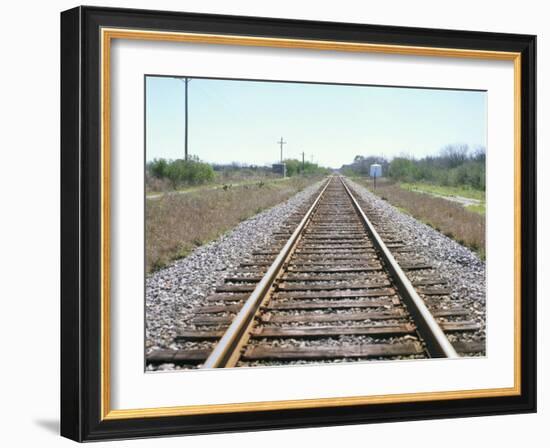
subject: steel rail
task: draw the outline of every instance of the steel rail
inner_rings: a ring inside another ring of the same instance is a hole
[[[391,274],[399,292],[409,311],[415,321],[419,334],[424,341],[431,357],[437,357],[458,358],[459,356],[435,319],[426,306],[424,302],[393,256],[349,189],[341,176],[339,178],[352,202],[354,207],[360,216],[364,223],[367,231],[370,235],[375,246]]]
[[[331,176],[326,184],[304,216],[297,227],[275,259],[268,270],[244,304],[239,312],[201,368],[219,368],[226,367],[229,360],[233,357],[235,352],[239,347],[239,341],[246,336],[247,330],[251,324],[263,300],[269,292],[284,266],[285,262],[295,247],[308,222],[320,201],[327,188],[333,180]]]

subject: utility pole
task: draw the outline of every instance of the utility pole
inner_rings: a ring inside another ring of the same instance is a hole
[[[189,78],[186,77],[185,80],[185,159],[186,161],[189,156],[189,152],[187,150],[188,137],[189,131],[188,132],[189,126],[189,109],[188,105],[189,101],[189,94],[188,96],[189,90]]]
[[[177,77],[177,79],[179,79],[185,83],[185,159],[187,162],[188,158],[188,85],[191,80],[189,77]]]
[[[283,163],[283,145],[287,143],[288,142],[283,141],[283,137],[281,137],[280,141],[276,142],[280,145],[280,162]]]
[[[188,86],[190,79],[187,77],[184,78],[185,86],[185,159],[187,162],[188,158]]]
[[[304,174],[305,170],[305,152],[302,152],[302,174]]]

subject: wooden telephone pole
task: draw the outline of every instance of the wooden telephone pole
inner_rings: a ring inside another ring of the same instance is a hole
[[[187,77],[184,78],[185,86],[185,159],[187,162],[188,158],[188,85],[190,81],[191,80]]]
[[[175,77],[173,78],[178,79],[181,81],[185,83],[185,159],[187,162],[188,158],[188,85],[191,80],[189,77]]]

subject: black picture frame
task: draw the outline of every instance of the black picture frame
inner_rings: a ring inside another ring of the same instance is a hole
[[[536,36],[526,35],[325,22],[93,7],[78,7],[61,13],[61,373],[61,435],[79,441],[305,427],[536,412],[536,112]],[[102,27],[298,39],[372,43],[409,46],[516,52],[521,53],[521,169],[521,394],[513,396],[297,409],[101,420],[101,258],[100,247],[101,225],[100,76],[100,31]]]

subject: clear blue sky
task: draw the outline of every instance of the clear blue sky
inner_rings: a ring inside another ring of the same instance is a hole
[[[279,147],[277,143],[281,136],[288,142],[284,147],[284,158],[300,158],[303,150],[306,154],[306,159],[335,168],[352,161],[356,155],[380,155],[390,158],[404,153],[418,157],[436,153],[446,144],[465,143],[471,147],[486,146],[487,105],[485,92],[358,86],[353,86],[253,81],[194,79],[189,84],[189,152],[208,162],[241,162],[261,165],[279,161]],[[160,77],[146,77],[146,160],[157,158],[177,159],[184,156],[185,108],[185,83],[179,79]]]

